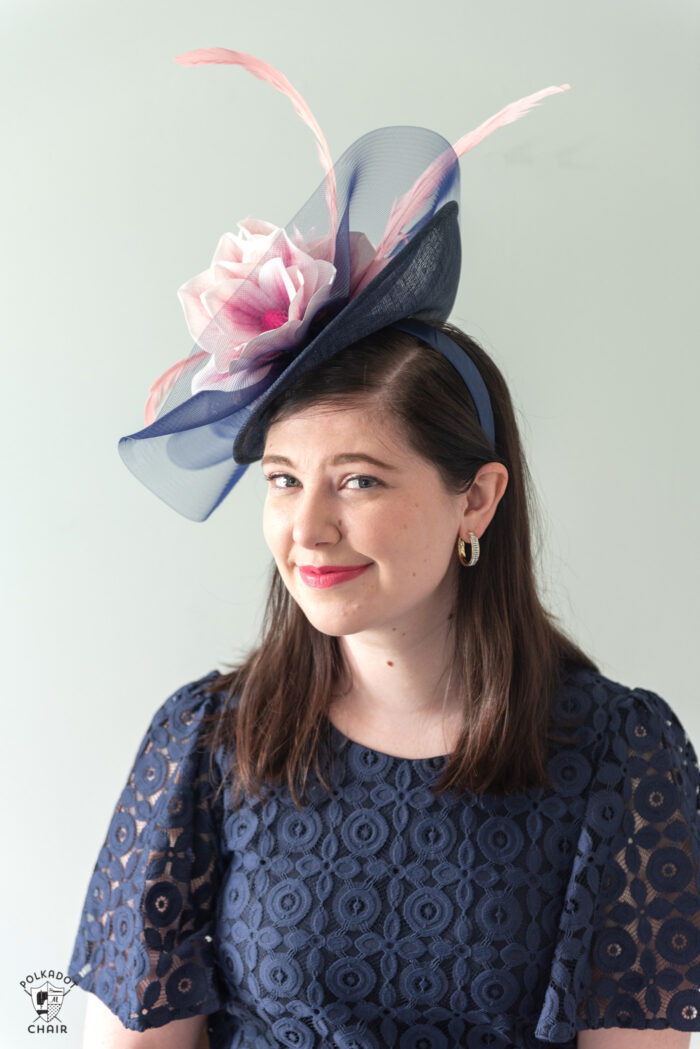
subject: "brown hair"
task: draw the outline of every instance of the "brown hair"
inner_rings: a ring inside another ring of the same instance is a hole
[[[264,428],[310,405],[349,406],[368,399],[398,420],[410,447],[436,466],[448,491],[465,492],[482,465],[499,461],[508,469],[508,484],[482,541],[478,565],[460,570],[454,618],[454,672],[464,697],[463,732],[434,790],[510,793],[551,784],[545,768],[550,727],[551,701],[569,663],[598,671],[598,667],[559,627],[538,596],[532,553],[531,522],[540,518],[531,478],[524,458],[511,398],[503,376],[482,347],[452,324],[438,324],[475,362],[488,388],[495,420],[496,454],[485,437],[471,399],[451,364],[436,350],[413,336],[387,327],[338,352],[284,392],[268,407]],[[350,685],[337,637],[323,634],[312,625],[289,593],[273,561],[260,642],[239,665],[208,683],[207,692],[224,691],[233,702],[226,711],[210,715],[202,743],[214,749],[222,745],[232,759],[223,781],[233,780],[235,804],[244,790],[261,798],[265,785],[287,784],[298,807],[303,803],[309,770],[328,788],[318,757],[322,735],[330,730],[327,715],[331,695]]]

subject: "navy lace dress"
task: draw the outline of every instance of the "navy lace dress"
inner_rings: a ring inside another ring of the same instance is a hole
[[[211,1049],[312,1049],[429,1049],[575,1046],[577,1030],[607,1027],[700,1031],[700,865],[699,774],[695,752],[671,707],[653,692],[625,687],[593,671],[572,669],[557,694],[556,717],[574,741],[553,746],[548,768],[556,789],[536,789],[508,798],[430,795],[446,759],[400,759],[364,747],[331,728],[333,791],[330,796],[314,781],[310,802],[299,812],[284,787],[234,812],[224,792],[213,802],[220,761],[210,773],[208,756],[197,745],[202,714],[222,707],[223,695],[205,696],[200,689],[216,672],[180,688],[157,710],[142,741],[91,876],[68,972],[79,985],[97,995],[128,1028],[140,1031],[195,1014],[206,1013]]]

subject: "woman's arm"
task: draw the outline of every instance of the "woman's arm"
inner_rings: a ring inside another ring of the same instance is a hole
[[[577,1038],[577,1049],[689,1049],[690,1043],[690,1033],[670,1029],[658,1030],[634,1030],[618,1028],[603,1029],[586,1031],[579,1031]]]
[[[160,1027],[141,1032],[130,1030],[124,1027],[118,1017],[93,993],[88,993],[88,1001],[85,1016],[82,1049],[209,1049],[209,1043],[206,1027],[206,1015],[200,1015],[175,1021]]]

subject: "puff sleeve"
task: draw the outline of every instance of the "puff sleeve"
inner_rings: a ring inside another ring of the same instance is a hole
[[[695,750],[676,714],[664,699],[649,690],[635,689],[619,706],[609,759],[600,772],[609,791],[617,828],[609,844],[609,855],[601,885],[588,965],[578,1009],[579,1029],[611,1027],[700,1031],[700,831],[699,807],[700,774]]]
[[[143,739],[113,815],[89,883],[68,972],[79,986],[96,994],[128,1029],[141,1031],[197,1014],[221,1010],[225,993],[211,944],[221,870],[219,847],[220,813],[212,800],[214,785],[209,770],[209,755],[198,745],[202,718],[219,700],[202,692],[200,686],[216,675],[216,671],[174,692],[156,712]]]
[[[601,741],[559,926],[547,993],[535,1034],[546,1042],[567,1043],[581,1030],[616,1028],[700,1031],[700,827],[699,806],[700,774],[695,750],[676,714],[665,700],[653,692],[637,688],[616,698],[596,727],[596,738]]]

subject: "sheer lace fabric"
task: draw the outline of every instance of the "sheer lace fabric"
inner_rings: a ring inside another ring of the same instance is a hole
[[[612,711],[608,748],[598,773],[588,817],[594,855],[596,833],[601,820],[618,824],[613,839],[603,838],[609,857],[598,895],[598,913],[589,969],[585,971],[579,1014],[586,1026],[700,1030],[700,823],[698,817],[700,779],[695,752],[674,712],[662,698],[639,688]],[[588,883],[592,897],[599,882],[586,877],[579,862],[575,884]]]
[[[220,825],[210,801],[212,794],[207,758],[196,750],[198,724],[211,703],[200,697],[191,705],[189,689],[176,694],[156,713],[141,744],[126,785],[117,804],[89,884],[71,966],[72,976],[110,1006],[126,1027],[141,1031],[194,1013],[211,1011],[222,1007],[212,945],[216,890],[220,881],[218,832]]]
[[[270,1049],[278,1046],[436,1049],[556,1045],[574,1046],[577,1030],[601,1027],[700,1029],[700,828],[697,803],[700,779],[694,750],[670,705],[651,691],[628,688],[593,672],[574,669],[559,690],[554,716],[573,741],[552,746],[548,769],[556,787],[507,797],[432,797],[428,786],[438,778],[445,759],[397,759],[354,743],[332,728],[329,739],[333,786],[330,796],[315,782],[309,804],[299,812],[283,787],[235,811],[224,796],[211,800],[222,769],[198,748],[202,715],[222,707],[223,699],[200,691],[214,672],[177,690],[157,711],[141,744],[90,879],[69,970],[75,981],[101,998],[129,1029],[142,1030],[197,1013],[207,1013],[211,1049]]]

